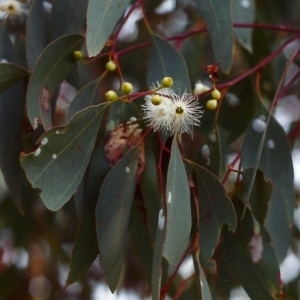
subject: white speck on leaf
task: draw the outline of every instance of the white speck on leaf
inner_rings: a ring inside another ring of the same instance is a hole
[[[250,249],[251,258],[254,264],[261,260],[263,251],[263,242],[262,237],[259,233],[258,235],[254,234],[251,239],[249,243]]]
[[[129,173],[130,172],[130,168],[128,167],[125,168],[126,173]]]
[[[158,219],[158,226],[161,231],[164,227],[165,221],[165,216],[163,214],[163,209],[160,209]]]
[[[254,130],[260,133],[261,133],[265,130],[266,124],[266,122],[260,118],[257,118],[253,120],[252,126]]]
[[[204,144],[201,149],[201,154],[203,158],[208,159],[210,156],[210,150],[208,145],[206,144]]]
[[[58,130],[57,129],[55,133],[57,134],[60,134],[60,131]]]
[[[43,138],[43,140],[41,142],[42,145],[46,145],[48,142],[48,138],[44,137],[46,138]]]
[[[245,8],[249,8],[250,6],[250,1],[248,0],[241,0],[240,3],[241,7]]]
[[[53,154],[52,157],[52,159],[56,159],[57,158],[57,154]]]
[[[168,196],[167,202],[170,203],[171,203],[172,197],[171,191],[169,191]]]
[[[34,156],[38,156],[41,152],[41,148],[37,148],[34,152]]]
[[[131,119],[129,121],[132,123],[137,121],[137,118],[133,116],[129,118]]]
[[[273,140],[271,139],[267,141],[267,145],[269,149],[274,149],[275,148],[275,144]]]
[[[213,132],[209,134],[209,139],[211,143],[215,143],[217,139],[217,136],[215,132]]]

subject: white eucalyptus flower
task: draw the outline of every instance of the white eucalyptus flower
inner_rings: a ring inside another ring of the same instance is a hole
[[[145,104],[141,106],[144,111],[144,118],[148,126],[153,128],[154,131],[161,130],[167,132],[171,132],[171,134],[181,133],[185,132],[192,133],[192,126],[200,126],[200,119],[202,116],[203,112],[198,102],[198,98],[191,94],[185,92],[181,95],[177,95],[171,88],[163,88],[153,94],[145,95]],[[150,90],[154,90],[158,87],[154,86]]]
[[[28,13],[28,10],[26,6],[22,3],[16,0],[6,0],[8,1],[1,2],[0,5],[0,11],[4,12],[9,17],[25,15]]]

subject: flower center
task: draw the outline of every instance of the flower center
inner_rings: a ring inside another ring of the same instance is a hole
[[[177,107],[175,111],[177,115],[182,115],[184,112],[183,108],[180,106],[178,107]]]

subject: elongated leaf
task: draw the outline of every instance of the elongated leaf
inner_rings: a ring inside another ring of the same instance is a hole
[[[20,210],[26,212],[26,209],[30,206],[28,201],[37,197],[36,193],[32,189],[26,177],[24,170],[21,168],[19,156],[22,149],[22,125],[24,106],[25,91],[23,82],[16,82],[0,94],[0,167],[4,177],[6,184],[13,199]],[[13,63],[17,63],[17,59],[11,39],[2,26],[0,26],[0,57],[12,62]],[[8,63],[7,65],[10,70],[8,73],[14,69],[15,69],[16,65]],[[19,73],[27,74],[26,70],[21,69],[16,72]],[[4,64],[0,64],[1,69]],[[26,205],[23,205],[25,201],[26,199]]]
[[[179,89],[182,93],[185,91],[190,92],[191,88],[186,65],[184,60],[180,53],[169,43],[165,41],[161,38],[156,35],[152,35],[152,44],[150,56],[148,63],[147,80],[148,86],[150,86],[158,81],[159,82],[166,76],[172,77],[174,82],[174,86],[173,87],[176,93]]]
[[[212,300],[212,298],[208,283],[201,265],[199,263],[200,267],[200,281],[201,287],[202,299],[205,300]]]
[[[248,1],[240,0],[236,0],[231,2],[232,4],[232,18],[234,23],[248,23],[250,24],[254,22],[255,16],[255,1],[253,0],[246,0]],[[235,28],[234,31],[237,39],[242,47],[243,47],[250,52],[252,52],[252,33],[253,29],[251,28]]]
[[[48,209],[53,210],[57,210],[63,206],[71,197],[75,191],[83,175],[90,158],[95,142],[103,112],[106,107],[105,105],[98,105],[87,108],[79,113],[64,127],[57,127],[52,129],[43,135],[40,139],[41,143],[38,149],[33,153],[25,155],[21,158],[21,163],[27,174],[27,176],[33,187],[37,188],[41,190],[41,197]]]
[[[146,163],[144,172],[140,183],[142,191],[143,199],[143,203],[145,207],[146,214],[147,220],[147,224],[149,228],[151,236],[151,240],[154,241],[157,225],[158,212],[159,212],[161,205],[161,197],[159,189],[159,185],[157,175],[157,167],[158,163],[155,158],[153,151],[153,146],[149,139],[146,139],[145,152],[145,157]]]
[[[95,216],[94,211],[84,209],[82,215],[80,224],[73,249],[71,258],[70,269],[66,283],[66,287],[67,286],[75,282],[83,276],[84,274],[90,267],[96,258],[99,252],[96,236]]]
[[[52,127],[52,121],[50,99],[57,91],[62,81],[66,78],[75,62],[73,52],[80,49],[85,38],[79,35],[67,35],[49,44],[40,57],[29,81],[27,93],[27,109],[28,117],[33,127],[35,123],[36,117],[41,122],[46,130]]]
[[[101,81],[102,80],[98,79],[87,85],[76,94],[69,107],[66,119],[67,121],[71,119],[77,112],[91,105],[95,105],[99,103],[100,102],[99,95],[99,85]]]
[[[43,50],[46,46],[49,40],[49,16],[45,11],[43,7],[43,0],[35,0],[31,2],[27,23],[26,46],[27,62],[29,69],[32,70],[36,63]]]
[[[152,283],[151,281],[152,273],[153,249],[152,238],[148,227],[145,221],[145,217],[143,212],[141,208],[141,204],[139,199],[135,199],[133,203],[132,211],[131,213],[129,227],[134,244],[136,249],[146,278],[150,287]]]
[[[24,78],[28,76],[28,72],[22,68],[12,63],[1,63],[0,66],[0,92],[2,92],[16,82],[22,78]]]
[[[255,181],[251,192],[250,199],[251,209],[257,221],[263,226],[268,210],[272,192],[272,187],[273,187],[271,182],[264,179],[263,173],[259,169],[255,176]],[[246,186],[246,191],[253,174],[253,169],[247,169],[243,171],[243,179]]]
[[[183,254],[188,243],[191,227],[191,216],[190,193],[188,181],[184,165],[181,157],[176,138],[174,138],[172,143],[171,154],[167,176],[166,195],[166,205],[167,209],[166,224],[166,237],[163,251],[163,255],[171,265],[177,265],[180,259]]]
[[[163,250],[164,240],[166,232],[165,221],[165,216],[163,210],[164,209],[160,209],[158,219],[158,223],[156,229],[155,239],[154,246],[152,266],[152,298],[153,300],[157,300],[161,299],[160,297],[161,293],[162,271],[163,254]]]
[[[267,127],[266,121],[268,116],[266,111],[265,111],[256,117],[248,127],[242,147],[242,165],[244,169],[249,168],[260,169],[264,174],[266,180],[270,180],[273,185],[273,190],[265,223],[278,257],[279,261],[283,260],[289,247],[290,235],[289,228],[293,219],[294,196],[293,177],[293,168],[290,149],[288,143],[286,135],[283,129],[272,116]],[[250,195],[250,189],[247,194]]]
[[[113,292],[116,290],[119,280],[122,267],[123,258],[126,247],[126,241],[127,231],[130,215],[135,189],[137,165],[137,158],[138,152],[136,148],[133,148],[114,166],[108,174],[103,183],[100,191],[100,195],[96,207],[96,220],[98,243],[100,254],[101,263],[105,273],[106,280],[111,291]]]
[[[88,5],[87,20],[87,48],[89,56],[95,56],[100,53],[105,44],[109,38],[115,27],[120,18],[121,18],[130,2],[130,0],[110,0],[104,1],[94,0],[90,0]]]
[[[206,264],[213,254],[214,250],[218,243],[222,225],[227,224],[230,230],[235,230],[236,226],[236,216],[234,208],[230,200],[226,195],[224,188],[217,178],[211,173],[204,168],[199,166],[195,166],[196,185],[198,194],[200,217],[200,255],[201,261]]]
[[[72,253],[70,265],[70,269],[66,283],[68,285],[76,281],[89,269],[99,252],[96,230],[95,209],[97,200],[99,196],[101,185],[110,168],[107,156],[102,141],[95,149],[92,155],[90,164],[85,176],[82,181],[84,181],[83,189],[81,197],[81,209],[78,215],[80,216],[80,225],[77,234]],[[78,193],[78,188],[75,195],[76,197]]]
[[[233,41],[233,29],[231,17],[231,7],[230,0],[195,0],[199,11],[206,24],[208,30],[212,40],[212,45],[215,57],[217,62],[221,62],[220,68],[224,73],[229,73],[232,65]]]
[[[86,16],[87,10],[88,0],[66,0],[62,1],[58,0],[53,0],[52,17],[52,39],[54,40],[64,35],[69,34],[79,34],[83,28]]]
[[[243,219],[239,221],[238,228],[235,234],[227,230],[224,231],[224,242],[225,244],[226,256],[229,260],[234,272],[251,299],[259,299],[264,300],[281,299],[279,283],[280,273],[276,256],[273,248],[272,243],[266,230],[262,226],[259,233],[255,235],[253,220],[250,212],[247,210]]]

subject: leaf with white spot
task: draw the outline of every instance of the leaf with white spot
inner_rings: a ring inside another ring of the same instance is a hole
[[[48,209],[55,211],[62,207],[71,197],[74,193],[83,176],[93,150],[103,113],[107,105],[100,104],[96,106],[92,106],[78,113],[66,126],[53,128],[47,132],[40,138],[41,143],[38,149],[33,153],[21,156],[21,166],[25,169],[28,178],[32,186],[41,190],[40,196]]]
[[[175,136],[172,143],[171,154],[167,176],[166,195],[167,202],[166,205],[167,212],[166,221],[166,237],[163,252],[163,256],[167,259],[170,264],[175,265],[178,263],[185,250],[188,243],[191,227],[191,216],[190,193],[189,185],[185,169],[178,146],[177,141]]]
[[[27,91],[27,112],[29,120],[34,128],[34,121],[37,117],[46,130],[52,128],[52,118],[50,98],[57,92],[62,81],[67,77],[76,61],[73,54],[75,50],[80,50],[84,40],[84,37],[80,35],[66,35],[49,44],[43,52],[37,62],[29,81]]]
[[[253,0],[234,0],[236,1],[232,1],[232,14],[233,22],[236,23],[248,23],[250,24],[254,22],[255,16],[255,1]],[[234,31],[237,39],[241,46],[243,47],[250,52],[252,52],[252,36],[253,28],[235,28]]]
[[[119,280],[121,272],[125,250],[126,240],[130,215],[135,189],[137,166],[138,149],[134,147],[113,167],[104,180],[101,188],[100,193],[96,207],[96,224],[98,243],[100,251],[100,255],[101,265],[104,270],[107,283],[112,293],[116,290]]]
[[[254,169],[247,191],[247,196],[245,200],[249,201],[254,184],[254,177],[258,168],[262,171],[266,180],[272,182],[273,188],[272,194],[265,222],[265,226],[269,233],[275,248],[279,261],[281,261],[285,258],[290,242],[290,228],[293,219],[294,199],[293,167],[290,149],[286,134],[283,129],[271,115],[268,123],[268,113],[264,108],[261,113],[255,117],[249,126],[246,132],[242,147],[242,165],[243,169],[252,168]]]

